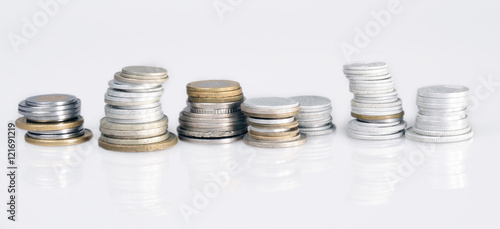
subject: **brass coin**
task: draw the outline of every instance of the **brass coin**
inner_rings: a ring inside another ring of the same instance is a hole
[[[245,115],[249,116],[250,117],[261,118],[276,119],[293,117],[299,114],[300,110],[297,110],[297,111],[285,113],[269,114],[255,113],[245,112],[244,110]]]
[[[177,136],[169,131],[169,136],[166,140],[159,142],[150,144],[136,145],[126,145],[112,144],[104,142],[99,139],[99,146],[104,149],[112,151],[125,152],[147,152],[163,150],[171,147],[177,144],[178,140]]]
[[[51,139],[38,139],[30,137],[26,134],[25,137],[26,142],[36,145],[45,146],[63,146],[74,145],[86,142],[90,140],[93,136],[93,132],[88,129],[85,129],[83,135],[78,137],[65,139],[57,139],[59,140]]]
[[[294,135],[290,136],[278,136],[272,137],[266,136],[256,135],[251,132],[247,133],[252,137],[258,140],[269,141],[291,141],[296,140],[300,138],[300,134],[298,133]]]
[[[263,132],[259,132],[251,130],[248,132],[252,134],[252,136],[273,137],[286,138],[295,136],[299,133],[299,129],[297,128],[293,128],[289,130],[284,132],[275,132],[271,133]]]
[[[299,126],[299,123],[297,119],[295,117],[294,120],[292,122],[280,124],[264,124],[254,123],[250,121],[249,122],[250,125],[257,128],[268,129],[286,129],[286,128],[290,129],[295,128]]]
[[[31,122],[26,119],[27,118],[22,117],[17,119],[16,121],[16,125],[18,128],[30,131],[52,131],[68,129],[73,128],[80,126],[82,126],[84,122],[83,116],[79,116],[75,119],[61,122],[47,123],[41,123]]]
[[[404,116],[404,112],[398,113],[399,114],[389,115],[375,116],[361,115],[351,112],[351,116],[358,119],[367,120],[382,120],[391,119],[400,118]]]
[[[206,80],[202,81],[198,81],[192,82],[187,85],[187,90],[189,91],[208,92],[212,92],[231,91],[236,90],[240,88],[240,84],[238,82],[227,80]]]
[[[191,91],[187,91],[187,93],[190,97],[203,98],[215,98],[234,97],[242,94],[242,90],[240,87],[239,89],[230,91],[212,92],[203,92]]]
[[[244,98],[243,94],[241,94],[237,96],[218,98],[203,98],[191,97],[191,95],[188,99],[189,101],[197,103],[226,103],[239,101],[244,99]]]

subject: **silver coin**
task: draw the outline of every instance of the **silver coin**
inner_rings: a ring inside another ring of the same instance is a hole
[[[107,83],[109,87],[114,89],[133,92],[151,92],[163,90],[163,89],[162,85],[156,84],[133,84],[122,82],[115,80],[111,80]]]
[[[152,116],[147,118],[135,119],[121,119],[106,117],[109,122],[116,123],[125,124],[144,123],[153,122],[161,120],[164,118],[164,114],[162,113],[156,116]]]
[[[103,128],[101,125],[100,129],[101,133],[109,137],[116,138],[126,138],[130,139],[141,138],[148,138],[157,136],[165,133],[168,129],[168,125],[164,125],[164,126],[157,127],[152,129],[136,130],[121,130],[109,129]]]
[[[468,123],[460,124],[452,124],[442,125],[436,126],[438,125],[433,125],[423,124],[419,122],[418,122],[414,124],[415,127],[422,130],[439,131],[454,131],[463,129],[468,127],[469,125]]]
[[[317,112],[301,112],[296,116],[300,123],[301,120],[302,121],[312,119],[317,119],[329,117],[331,116],[331,110],[325,110],[327,111]]]
[[[396,89],[393,90],[389,92],[378,94],[371,94],[359,95],[355,95],[356,98],[389,98],[396,98],[398,97],[398,93]]]
[[[372,95],[388,93],[392,91],[394,90],[391,88],[380,89],[374,90],[355,90],[351,88],[350,87],[350,92],[354,93],[356,95]]]
[[[78,107],[77,108],[65,110],[51,111],[28,111],[22,110],[20,107],[18,110],[19,113],[24,116],[42,117],[51,116],[61,116],[71,114],[78,113],[82,110],[80,109],[82,108]]]
[[[431,143],[443,143],[458,142],[470,139],[473,137],[473,131],[460,135],[448,136],[429,136],[418,134],[413,131],[413,127],[412,129],[411,127],[406,130],[406,138],[415,141]]]
[[[78,137],[83,135],[85,130],[85,129],[82,128],[80,131],[72,132],[73,133],[59,134],[39,134],[33,133],[29,131],[27,133],[28,136],[33,138],[40,139],[51,139],[55,140],[62,139],[66,139]]]
[[[203,130],[197,129],[199,130],[193,130],[185,129],[180,126],[177,129],[177,133],[184,136],[196,138],[222,138],[226,137],[239,136],[247,133],[248,131],[246,127],[241,129],[229,130],[224,131],[222,130],[209,131]]]
[[[386,123],[390,123],[399,122],[403,120],[403,117],[399,117],[401,118],[386,119],[380,120],[372,120],[356,119],[363,122],[369,122],[377,124]]]
[[[146,130],[158,128],[169,125],[168,124],[168,117],[164,115],[160,120],[152,122],[144,123],[129,123],[131,124],[114,123],[109,121],[108,118],[102,118],[100,121],[100,127],[102,128],[116,130],[131,130],[129,131],[136,130]]]
[[[402,106],[402,100],[398,98],[396,101],[387,103],[368,103],[370,104],[365,103],[361,103],[356,101],[355,99],[351,100],[351,106],[369,108],[384,108],[393,107]]]
[[[467,109],[463,107],[447,108],[441,108],[439,109],[433,108],[419,107],[419,112],[423,114],[432,116],[435,115],[440,115],[444,113],[448,113],[461,112]]]
[[[151,118],[156,118],[155,121],[160,119],[163,118],[164,113],[160,110],[154,112],[139,114],[120,114],[105,112],[105,116],[110,119],[130,120],[140,120],[144,119],[151,120]],[[124,123],[128,123],[130,122],[126,122]]]
[[[324,130],[312,131],[304,130],[304,128],[299,128],[300,132],[307,135],[308,137],[311,136],[316,136],[325,135],[333,133],[337,132],[336,131],[336,126],[333,124],[329,125],[326,126],[330,127]]]
[[[301,127],[300,126],[299,131],[304,132],[317,132],[324,131],[330,129],[335,126],[333,123],[329,123],[329,124],[323,126],[310,128],[305,127]]]
[[[441,98],[448,98],[467,97],[469,94],[469,90],[467,87],[458,85],[434,85],[436,86],[431,86],[419,88],[417,92],[418,95],[422,97]]]
[[[197,113],[191,112],[190,108],[186,107],[180,114],[181,115],[190,117],[195,118],[200,118],[204,119],[213,118],[226,118],[231,117],[240,116],[244,115],[244,113],[240,111],[238,111],[227,113]]]
[[[110,88],[108,88],[107,93],[108,95],[116,97],[129,98],[148,97],[161,97],[161,96],[163,93],[163,87],[161,90],[150,92],[137,92],[123,91]]]
[[[471,131],[471,127],[470,126],[466,128],[452,131],[438,131],[426,130],[422,130],[414,126],[415,127],[412,127],[413,132],[417,134],[429,136],[451,136],[462,135],[467,133]]]
[[[152,103],[156,103],[161,99],[158,97],[152,97],[132,98],[126,98],[110,96],[106,94],[105,95],[105,102],[110,105],[117,106],[135,106],[144,105]]]
[[[117,109],[134,110],[140,110],[153,108],[161,106],[161,103],[159,102],[153,102],[155,103],[150,103],[142,105],[128,106],[118,106],[110,105],[108,104],[107,106]]]
[[[26,104],[32,106],[55,106],[66,105],[74,102],[78,99],[75,96],[66,94],[47,94],[43,95],[39,95],[30,97],[25,100]]]
[[[189,112],[191,113],[202,114],[211,114],[215,115],[216,114],[230,114],[242,111],[239,109],[241,108],[237,108],[219,109],[207,109],[193,108],[189,108]]]
[[[345,74],[349,81],[368,80],[381,80],[391,78],[391,75],[390,75],[388,70],[383,70],[375,72],[373,71],[348,71],[344,70],[344,74]]]
[[[279,119],[266,119],[258,118],[248,117],[248,121],[254,123],[268,125],[284,124],[293,122],[295,119],[294,117]]]
[[[467,103],[468,101],[468,97],[449,98],[433,98],[427,97],[417,96],[417,102],[425,103],[438,104],[446,104],[463,103]]]
[[[24,110],[22,111],[31,112],[48,112],[66,110],[75,109],[80,107],[81,103],[80,99],[76,99],[75,102],[67,104],[68,105],[48,106],[33,106],[26,104],[26,100],[21,101],[18,105],[18,108]]]
[[[416,122],[422,121],[426,121],[443,122],[457,120],[463,119],[469,117],[465,114],[462,114],[450,116],[429,116],[425,115],[417,114],[416,118]]]
[[[434,109],[438,110],[447,109],[462,110],[466,108],[468,104],[466,103],[468,102],[462,103],[455,103],[445,104],[429,103],[425,103],[417,101],[417,103],[416,103],[419,108],[430,109]]]
[[[209,117],[203,118],[186,116],[182,114],[182,111],[179,117],[178,118],[184,122],[190,122],[194,124],[199,123],[208,123],[212,124],[227,123],[242,122],[246,122],[247,118],[243,115],[227,117]]]
[[[301,109],[301,111],[306,112],[309,110],[321,110],[327,108],[331,108],[331,100],[325,97],[319,96],[305,95],[307,96],[299,96],[291,97],[292,100],[299,102]]]
[[[52,135],[63,134],[67,134],[77,132],[79,132],[83,130],[83,128],[82,126],[78,126],[78,127],[66,129],[61,130],[49,131],[28,131],[33,134],[44,135]]]
[[[356,103],[361,104],[366,104],[366,106],[370,106],[371,105],[376,106],[376,104],[391,104],[397,102],[399,98],[398,97],[390,98],[360,98],[356,97],[353,99]]]
[[[359,131],[365,133],[384,134],[395,133],[405,129],[407,125],[408,124],[404,121],[399,121],[401,122],[394,124],[396,125],[378,125],[371,123],[370,125],[366,125],[366,124],[357,120],[351,120],[349,123],[348,128],[354,131]]]
[[[281,148],[294,147],[302,145],[306,143],[307,141],[307,135],[303,134],[300,134],[300,138],[296,139],[292,141],[263,141],[252,137],[252,136],[248,134],[244,136],[244,140],[245,144],[252,146],[266,148]]]
[[[114,79],[121,82],[135,84],[162,84],[167,81],[169,80],[168,76],[163,77],[165,78],[155,79],[136,79],[123,77],[120,72],[119,72],[114,75]]]
[[[363,134],[353,133],[351,129],[348,129],[347,131],[347,135],[352,138],[363,140],[371,140],[375,141],[386,140],[396,139],[401,137],[404,136],[405,131],[403,130],[399,132],[391,134],[383,135],[367,135]]]
[[[237,101],[233,102],[223,103],[202,103],[192,102],[188,100],[186,103],[188,107],[202,109],[214,110],[221,109],[239,109],[239,108],[241,104],[244,100]]]
[[[170,135],[169,131],[164,133],[158,136],[146,138],[130,139],[118,138],[114,138],[103,135],[102,134],[99,140],[103,142],[111,144],[124,145],[143,145],[156,143],[164,141],[168,139]]]
[[[159,104],[158,106],[149,108],[141,109],[125,109],[117,108],[113,106],[107,105],[105,105],[105,112],[107,113],[121,115],[143,115],[147,114],[152,113],[162,112],[162,108],[160,103],[156,103]]]
[[[167,70],[163,68],[159,67],[143,66],[128,66],[123,68],[122,67],[122,72],[126,74],[132,75],[143,76],[152,76],[163,77],[167,75]]]
[[[332,118],[330,115],[329,117],[321,119],[311,120],[306,120],[308,121],[302,120],[304,121],[299,121],[299,128],[304,127],[309,128],[320,127],[328,124],[332,122]]]
[[[344,70],[360,70],[367,71],[371,70],[384,69],[388,68],[388,66],[386,63],[382,62],[350,62],[352,63],[345,64],[343,67]]]
[[[419,115],[430,116],[440,116],[444,117],[459,116],[465,116],[466,114],[466,109],[460,110],[461,111],[444,112],[439,110],[431,109],[428,109],[424,110],[419,110],[418,113]]]
[[[223,122],[215,123],[195,122],[187,122],[180,119],[179,118],[179,123],[183,128],[190,129],[202,129],[229,130],[240,129],[245,127],[246,126],[246,122],[237,121],[235,122],[229,122],[225,123]]]
[[[293,100],[288,98],[274,97],[263,97],[259,98],[256,98],[248,99],[242,103],[242,107],[248,108],[254,110],[281,110],[294,109],[299,106],[299,102]]]
[[[51,116],[34,116],[25,114],[24,116],[28,121],[39,122],[60,122],[76,118],[77,117],[80,115],[80,111],[72,113],[63,115]]]
[[[250,125],[249,128],[249,130],[257,132],[266,133],[273,133],[286,132],[290,130],[290,128],[281,128],[271,129],[267,129],[255,127]]]
[[[241,108],[241,110],[248,113],[257,114],[281,114],[296,113],[300,112],[300,106],[297,106],[293,108],[283,109],[259,109],[249,108],[242,105]]]
[[[240,140],[245,136],[244,134],[230,137],[218,138],[195,138],[181,135],[180,133],[179,136],[179,140],[188,142],[192,143],[205,144],[226,144],[235,142]]]
[[[360,115],[373,116],[382,116],[395,115],[403,112],[403,109],[401,108],[390,111],[384,111],[370,110],[368,109],[364,110],[351,108],[353,113]]]

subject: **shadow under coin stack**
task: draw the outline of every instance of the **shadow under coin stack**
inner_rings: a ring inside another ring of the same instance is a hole
[[[402,137],[407,124],[403,119],[404,112],[402,106],[402,102],[394,88],[394,82],[389,72],[387,64],[383,62],[372,62],[368,63],[352,63],[344,65],[343,70],[350,83],[350,91],[355,95],[351,102],[351,116],[357,119],[349,121],[347,133],[350,137],[363,140],[387,140]]]
[[[81,108],[81,100],[72,95],[60,94],[49,94],[30,97],[20,102],[18,108],[19,113],[24,116],[16,120],[17,127],[28,131],[24,139],[29,143],[37,145],[48,146],[58,146],[73,145],[85,142],[91,139],[93,135],[91,131],[83,128],[83,118],[80,114]]]
[[[247,145],[258,147],[271,148],[295,147],[306,143],[307,139],[307,135],[299,133],[298,125],[299,126],[297,118],[295,116],[299,114],[300,110],[299,102],[287,98],[271,97],[267,97],[265,98],[256,98],[246,100],[241,106],[242,111],[249,117],[248,120],[250,125],[249,129],[249,133],[245,136],[244,141]]]
[[[243,93],[239,83],[227,80],[208,80],[192,82],[187,85],[187,92],[188,96],[187,107],[180,113],[179,120],[179,125],[177,129],[180,140],[196,143],[215,144],[221,144],[234,142],[242,139],[247,132],[247,125],[246,117],[241,111],[240,106],[244,99]]]
[[[333,119],[331,115],[332,108],[330,99],[324,97],[318,96],[298,96],[294,97],[291,97],[291,99],[299,102],[300,106],[300,112],[297,117],[299,124],[299,131],[309,136],[326,135],[326,134],[335,133],[336,127],[332,122]]]
[[[470,127],[468,117],[466,113],[468,101],[469,89],[463,86],[449,85],[439,85],[435,86],[431,86],[418,89],[417,96],[417,104],[419,111],[416,117],[415,125],[407,130],[406,137],[411,140],[423,142],[438,143],[445,143],[462,141],[472,138],[473,132]]]
[[[177,139],[176,135],[168,131],[168,118],[162,111],[160,100],[163,90],[162,84],[168,80],[167,71],[163,68],[143,66],[130,66],[122,69],[122,71],[115,74],[114,79],[108,82],[109,87],[105,96],[105,101],[107,105],[105,107],[105,116],[100,123],[100,130],[102,134],[99,140],[99,146],[108,150],[126,152],[144,152],[161,150],[169,148],[173,146],[177,143]]]

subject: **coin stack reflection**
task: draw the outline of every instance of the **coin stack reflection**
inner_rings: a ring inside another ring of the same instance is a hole
[[[87,141],[92,138],[92,131],[83,128],[83,118],[80,114],[81,108],[81,100],[72,95],[62,94],[48,94],[30,97],[20,102],[18,108],[18,112],[24,116],[16,120],[17,127],[28,131],[24,139],[31,144],[46,146],[59,146],[79,144]]]
[[[162,84],[168,80],[167,71],[163,68],[143,66],[129,66],[123,68],[121,72],[116,73],[113,80],[108,82],[109,87],[105,96],[105,115],[107,116],[100,120],[100,129],[102,134],[99,140],[99,146],[108,150],[127,152],[143,152],[160,150],[168,148],[177,143],[177,137],[168,131],[168,117],[164,115],[161,107],[160,100],[163,90]]]
[[[431,86],[418,89],[417,104],[419,111],[416,117],[415,125],[407,130],[407,138],[415,141],[435,143],[443,143],[463,141],[472,138],[473,132],[469,124],[469,120],[466,113],[468,101],[469,90],[467,87],[455,85],[439,85],[435,86]]]
[[[344,65],[343,70],[350,83],[350,91],[355,95],[351,102],[351,115],[356,119],[349,122],[347,133],[350,137],[363,140],[386,140],[398,138],[403,136],[406,123],[403,119],[404,112],[402,106],[402,102],[394,88],[394,82],[389,72],[387,64],[382,62],[371,62],[367,63],[352,63]]]
[[[215,144],[219,144],[230,143],[242,139],[247,130],[247,125],[246,117],[241,111],[240,106],[244,99],[242,88],[238,82],[226,80],[208,80],[192,82],[187,85],[187,92],[188,96],[187,107],[180,113],[179,120],[179,125],[177,129],[180,140],[196,143]]]
[[[324,97],[318,96],[296,96],[290,98],[300,103],[300,112],[297,117],[299,124],[299,131],[309,136],[326,135],[335,132],[336,126],[332,122],[333,119],[331,115],[332,108],[330,99]]]
[[[257,147],[272,148],[294,147],[306,143],[307,139],[307,135],[299,133],[298,125],[299,126],[297,118],[295,116],[299,114],[300,110],[299,102],[287,98],[271,97],[265,97],[261,98],[255,98],[246,100],[241,106],[242,111],[249,117],[249,132],[244,139],[245,144]]]

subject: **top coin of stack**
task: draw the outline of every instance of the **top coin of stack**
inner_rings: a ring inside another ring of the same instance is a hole
[[[398,138],[404,135],[404,130],[406,127],[406,123],[403,119],[404,112],[402,106],[402,102],[394,88],[394,82],[389,72],[387,64],[383,62],[370,62],[366,63],[352,63],[344,65],[344,72],[350,83],[350,91],[355,95],[351,102],[351,115],[357,120],[352,120],[349,124],[348,135],[354,138],[366,140],[385,140]]]
[[[81,100],[72,95],[62,94],[49,94],[30,97],[20,102],[18,109],[19,113],[24,116],[16,120],[16,124],[19,128],[29,130],[25,136],[27,142],[38,145],[51,146],[61,146],[78,144],[90,140],[92,136],[92,131],[83,128],[83,118],[80,114],[81,108]]]
[[[300,132],[311,136],[324,135],[332,133],[336,131],[336,126],[332,122],[333,119],[331,115],[332,108],[330,99],[325,97],[317,96],[295,96],[290,99],[300,102],[300,112],[297,117],[299,124],[299,128]]]
[[[473,135],[466,112],[468,101],[469,90],[467,87],[455,85],[438,85],[436,86],[431,86],[418,89],[417,104],[419,111],[416,117],[415,125],[407,130],[407,138],[413,140],[423,142],[427,142],[444,143],[462,141],[472,138]]]
[[[188,97],[187,106],[180,114],[179,121],[180,125],[177,129],[180,140],[197,143],[217,144],[222,143],[230,143],[242,139],[247,130],[247,125],[246,116],[240,111],[240,106],[244,99],[242,88],[238,82],[226,80],[208,80],[192,82],[187,85],[187,91]]]
[[[258,147],[273,148],[293,147],[304,144],[307,140],[306,135],[299,133],[299,122],[295,116],[299,114],[300,110],[299,102],[287,98],[271,97],[267,97],[263,98],[257,98],[246,100],[241,106],[242,111],[250,118],[248,120],[250,125],[249,132],[244,138],[244,142],[249,145]]]
[[[106,105],[105,110],[106,117],[101,120],[100,130],[102,134],[99,140],[99,145],[104,148],[109,150],[127,152],[141,152],[161,150],[171,147],[177,143],[177,137],[172,133],[168,132],[168,117],[163,114],[160,101],[163,90],[162,84],[168,80],[167,71],[163,68],[143,66],[129,66],[123,68],[121,72],[116,73],[113,80],[108,82],[109,87],[105,96]]]

